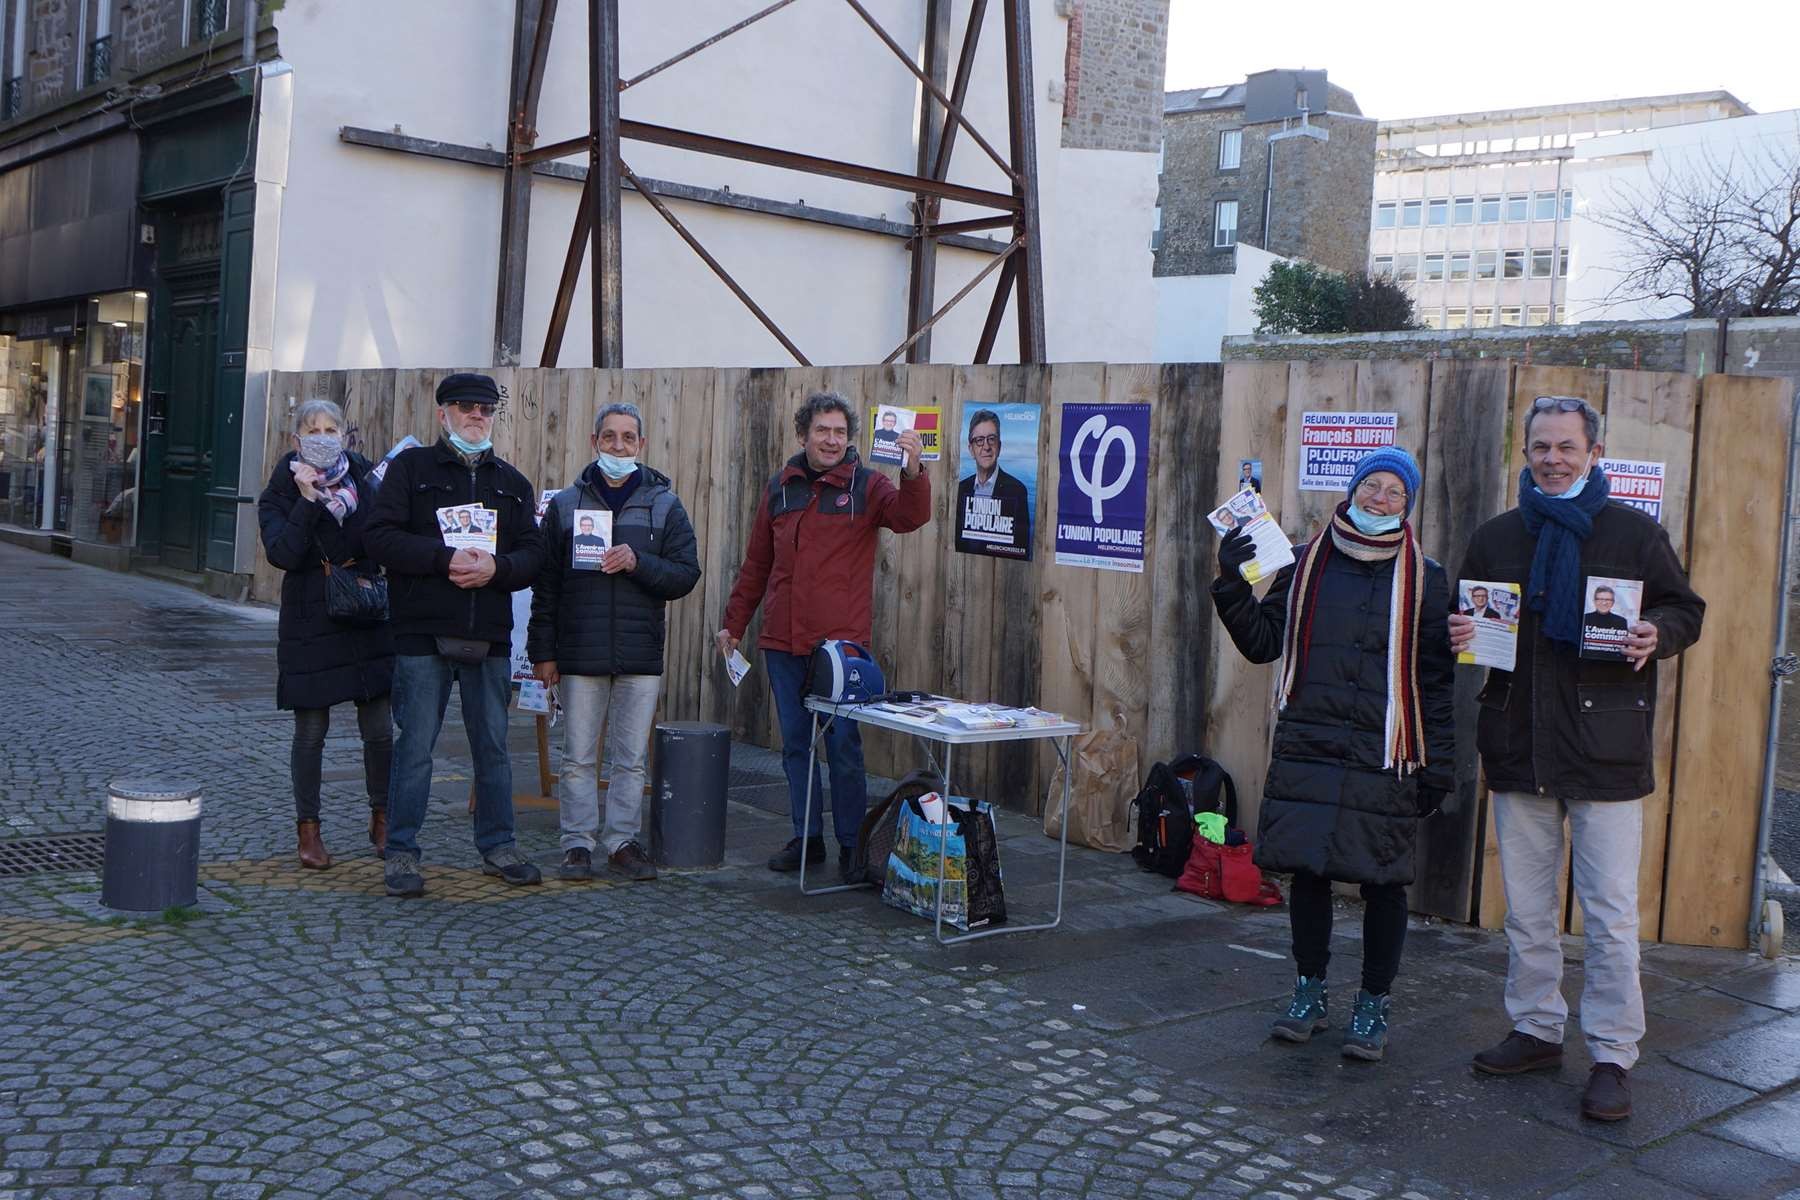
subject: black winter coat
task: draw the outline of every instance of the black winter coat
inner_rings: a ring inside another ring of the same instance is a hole
[[[403,654],[433,654],[437,635],[490,641],[490,656],[509,656],[513,621],[512,592],[531,586],[543,560],[543,543],[535,518],[535,499],[530,482],[519,471],[489,452],[469,467],[444,438],[433,445],[410,448],[391,460],[365,534],[369,553],[388,570],[396,649]],[[480,588],[462,589],[449,580],[449,565],[454,552],[444,541],[437,521],[437,509],[474,503],[497,511],[497,547],[494,577]]]
[[[664,669],[665,605],[690,593],[700,578],[695,535],[688,516],[665,475],[640,465],[640,481],[613,520],[612,545],[630,545],[638,562],[629,574],[572,569],[574,510],[606,508],[599,495],[605,484],[592,463],[577,483],[559,492],[548,505],[542,525],[547,559],[534,584],[527,647],[532,662],[555,661],[561,675],[604,676],[619,674],[661,675]]]
[[[1476,738],[1488,785],[1493,791],[1531,792],[1566,800],[1619,801],[1640,798],[1655,790],[1653,740],[1657,691],[1657,659],[1671,658],[1698,641],[1706,604],[1691,588],[1665,530],[1646,513],[1612,500],[1595,517],[1593,529],[1581,549],[1581,574],[1643,581],[1641,619],[1657,625],[1658,644],[1652,661],[1634,672],[1631,663],[1580,658],[1575,649],[1550,642],[1541,634],[1538,614],[1524,603],[1513,672],[1490,670],[1481,693]],[[1526,593],[1537,542],[1516,508],[1479,526],[1471,540],[1459,579],[1518,583]]]
[[[1414,842],[1422,791],[1449,792],[1454,782],[1453,659],[1448,640],[1449,587],[1443,567],[1427,558],[1419,630],[1420,705],[1424,724],[1426,766],[1404,778],[1383,765],[1389,620],[1395,559],[1365,563],[1333,551],[1324,564],[1313,621],[1311,645],[1293,694],[1278,717],[1253,854],[1257,865],[1280,872],[1303,871],[1340,882],[1409,884],[1414,876]],[[1262,602],[1241,578],[1219,579],[1212,586],[1213,601],[1234,644],[1252,663],[1274,662],[1281,656],[1287,601],[1294,571],[1291,566],[1279,572]]]
[[[355,560],[357,569],[368,575],[377,572],[365,558],[364,534],[373,500],[368,479],[371,464],[359,456],[351,455],[351,474],[358,488],[359,506],[341,527],[322,504],[302,498],[289,465],[295,457],[291,452],[280,460],[257,503],[261,537],[268,562],[284,571],[278,628],[277,705],[283,709],[317,709],[349,701],[367,701],[390,693],[395,645],[387,624],[365,629],[343,625],[327,616],[324,558],[341,565]]]

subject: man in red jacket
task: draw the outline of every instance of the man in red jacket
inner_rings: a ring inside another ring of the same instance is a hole
[[[759,641],[778,714],[795,837],[768,861],[771,871],[798,871],[803,853],[808,864],[824,862],[824,847],[819,821],[823,792],[815,764],[812,793],[818,799],[810,822],[805,819],[811,717],[804,707],[804,684],[811,652],[824,639],[847,639],[869,647],[871,639],[872,575],[879,529],[905,533],[925,525],[930,516],[930,485],[920,466],[921,443],[916,431],[901,432],[897,442],[904,455],[899,486],[860,462],[855,449],[857,416],[841,393],[825,392],[810,395],[793,418],[801,449],[770,481],[761,498],[746,553],[715,640],[723,655],[737,646],[759,604],[765,610]],[[841,869],[847,868],[866,806],[866,783],[860,733],[855,721],[833,721],[824,737],[831,771],[831,806]]]

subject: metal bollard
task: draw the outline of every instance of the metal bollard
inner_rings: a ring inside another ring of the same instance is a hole
[[[101,902],[104,907],[130,912],[159,912],[172,907],[193,906],[197,901],[197,874],[201,804],[201,789],[145,779],[114,782],[109,789],[104,834],[104,859]]]
[[[723,726],[697,722],[666,722],[656,725],[656,762],[652,781],[651,856],[659,866],[715,868],[723,863],[727,796],[729,785],[730,732]]]

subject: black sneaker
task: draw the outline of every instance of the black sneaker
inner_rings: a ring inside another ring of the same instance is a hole
[[[654,880],[657,876],[656,869],[637,842],[633,840],[624,843],[608,857],[609,870],[615,876],[632,881],[643,881]]]
[[[498,877],[509,884],[517,886],[534,885],[541,882],[541,873],[538,867],[519,852],[515,845],[508,845],[483,856],[483,873]]]
[[[799,870],[801,865],[801,847],[804,841],[807,866],[824,863],[825,857],[823,838],[819,836],[806,839],[797,837],[790,840],[783,849],[769,858],[767,865],[770,870],[778,872],[794,872]]]
[[[591,850],[579,846],[567,850],[558,870],[559,878],[568,881],[587,881],[593,879],[592,854]]]
[[[419,858],[417,854],[398,851],[393,851],[388,854],[384,863],[384,881],[387,894],[394,897],[417,897],[425,892],[425,884],[419,869]]]

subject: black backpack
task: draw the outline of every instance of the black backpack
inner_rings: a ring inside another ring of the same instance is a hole
[[[1187,862],[1195,835],[1194,816],[1204,812],[1222,812],[1230,828],[1237,825],[1237,799],[1233,779],[1217,761],[1195,754],[1184,754],[1167,763],[1157,762],[1148,773],[1145,784],[1133,802],[1138,830],[1138,841],[1130,853],[1140,867],[1172,878],[1179,877]]]

